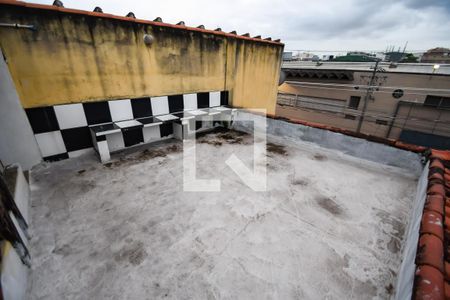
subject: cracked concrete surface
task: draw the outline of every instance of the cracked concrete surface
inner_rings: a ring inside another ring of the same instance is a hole
[[[406,223],[416,186],[416,178],[399,169],[354,158],[309,144],[289,141],[270,136],[267,154],[268,192],[252,192],[223,162],[232,152],[251,166],[252,145],[250,135],[214,133],[201,137],[197,145],[199,178],[218,178],[222,180],[222,192],[183,192],[182,175],[182,144],[174,141],[134,149],[134,153],[119,153],[110,164],[101,165],[93,155],[38,166],[31,171],[32,205],[32,231],[31,250],[33,261],[29,291],[30,299],[300,299],[357,299],[388,298],[393,293]]]

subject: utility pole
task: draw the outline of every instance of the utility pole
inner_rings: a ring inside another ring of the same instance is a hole
[[[360,132],[367,107],[367,105],[369,98],[372,94],[373,90],[373,85],[376,77],[376,73],[378,68],[379,61],[377,60],[371,77],[367,91],[365,95],[363,103],[363,107],[361,115],[359,119],[357,130],[357,133],[361,133]]]

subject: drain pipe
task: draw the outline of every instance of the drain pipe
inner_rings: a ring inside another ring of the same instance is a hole
[[[0,27],[7,27],[21,29],[28,29],[33,31],[37,30],[37,26],[33,25],[27,25],[15,23],[0,23]]]

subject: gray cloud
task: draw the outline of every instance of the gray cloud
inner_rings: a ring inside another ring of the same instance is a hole
[[[240,33],[249,32],[253,35],[269,36],[282,39],[286,44],[286,49],[322,49],[329,50],[352,49],[383,49],[388,45],[402,46],[408,40],[410,49],[426,49],[437,46],[450,46],[450,0],[322,0],[311,1],[291,0],[230,0],[226,1],[208,0],[193,0],[189,1],[177,0],[154,1],[124,0],[63,0],[66,7],[92,10],[94,6],[101,6],[105,12],[122,15],[132,11],[140,18],[152,19],[159,15],[165,21],[173,23],[183,20],[189,25],[196,26],[203,23],[207,28],[220,27],[227,31],[236,30]],[[51,4],[52,0],[36,0],[40,3]]]
[[[406,0],[408,1],[404,1],[405,5],[412,8],[419,9],[430,7],[432,6],[445,9],[450,12],[450,1],[446,0],[431,0],[427,1],[419,0]]]

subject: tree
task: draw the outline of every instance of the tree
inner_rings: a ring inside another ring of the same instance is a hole
[[[401,62],[408,63],[416,63],[418,62],[418,58],[416,57],[411,53],[407,53],[405,57],[401,60]]]

